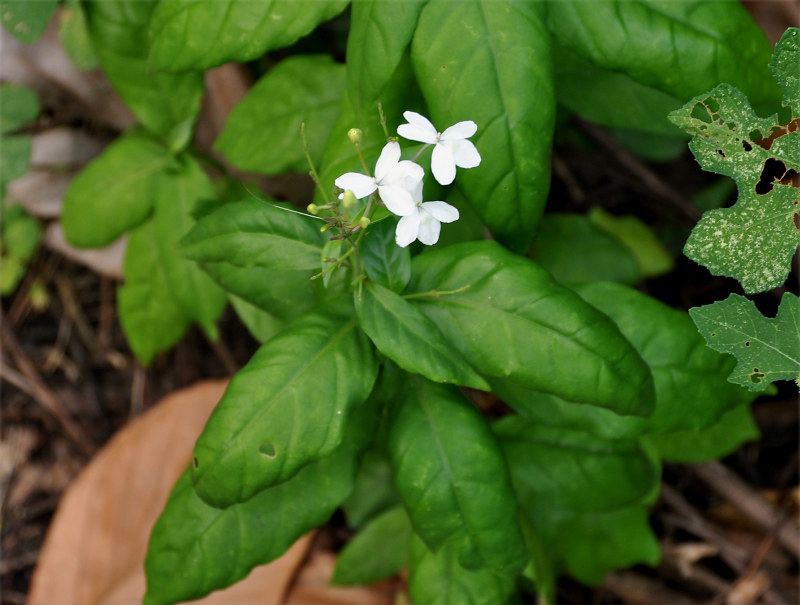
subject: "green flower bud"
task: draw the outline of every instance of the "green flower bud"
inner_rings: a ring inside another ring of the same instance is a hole
[[[351,190],[345,190],[342,201],[344,208],[348,209],[356,205],[357,199]]]
[[[368,218],[369,217],[363,216],[359,219],[359,224],[362,229],[366,229],[372,221]]]
[[[361,143],[363,139],[363,133],[361,129],[356,128],[352,128],[348,131],[347,135],[349,139],[353,144],[357,145]]]
[[[319,211],[319,207],[315,204],[314,203],[310,203],[306,208],[309,213],[313,215],[317,215]]]

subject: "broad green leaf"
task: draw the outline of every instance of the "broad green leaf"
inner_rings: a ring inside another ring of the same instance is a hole
[[[92,161],[71,183],[65,194],[61,220],[68,242],[79,247],[99,247],[107,245],[128,230],[140,224],[151,213],[160,177],[164,171],[174,160],[163,146],[142,132],[131,132],[116,140],[97,158]]]
[[[609,408],[623,414],[650,415],[655,404],[651,372],[633,347],[606,316],[554,281],[546,271],[531,261],[508,252],[496,243],[483,241],[456,245],[422,254],[412,261],[412,278],[408,290],[415,293],[437,291],[433,297],[416,299],[415,303],[434,321],[449,343],[482,375],[557,395],[570,401],[588,403]]]
[[[190,472],[184,473],[173,489],[165,508],[153,530],[146,561],[147,591],[144,601],[145,605],[166,605],[199,598],[214,590],[226,587],[244,578],[252,568],[278,558],[302,535],[328,519],[352,488],[357,462],[357,449],[347,441],[328,456],[306,466],[293,477],[282,483],[261,491],[248,500],[222,509],[214,508],[202,500],[193,489]]]
[[[268,340],[282,329],[284,326],[283,322],[271,314],[264,310],[233,294],[229,294],[228,298],[237,315],[253,337],[262,344]]]
[[[180,159],[180,165],[174,170],[165,171],[160,175],[155,193],[155,204],[153,220],[160,261],[169,285],[170,292],[178,302],[187,316],[201,325],[212,340],[216,340],[218,333],[215,323],[221,314],[227,302],[227,294],[195,263],[179,256],[178,241],[195,224],[194,213],[204,203],[216,201],[216,194],[210,181],[199,164],[187,156]]]
[[[412,44],[412,58],[416,75],[435,125],[441,131],[461,120],[473,120],[479,129],[472,139],[482,157],[481,166],[468,170],[459,170],[456,180],[462,192],[498,240],[520,251],[528,247],[543,211],[550,180],[550,152],[555,110],[550,40],[539,13],[543,6],[533,3],[474,0],[460,2],[456,11],[449,0],[430,0],[422,10]]]
[[[316,222],[275,206],[270,202],[257,199],[249,199],[226,204],[218,210],[203,217],[183,239],[180,251],[186,257],[202,263],[224,262],[243,268],[260,267],[274,271],[295,271],[315,269],[319,266],[322,242]]]
[[[0,189],[4,188],[6,183],[22,176],[28,171],[31,152],[31,138],[27,135],[19,135],[17,136],[3,136],[0,140],[0,144],[2,147],[2,155],[0,158]]]
[[[396,244],[395,239],[396,222],[392,220],[385,220],[371,225],[358,249],[363,267],[370,280],[395,292],[403,292],[410,278],[410,252],[408,248],[402,248]]]
[[[784,293],[775,318],[764,317],[758,310],[753,302],[740,295],[732,294],[725,300],[690,309],[689,314],[710,348],[720,352],[735,355],[739,362],[727,378],[730,382],[744,386],[753,391],[762,391],[771,383],[777,380],[800,380],[800,298],[790,293]]]
[[[757,440],[760,436],[760,432],[751,413],[749,403],[738,406],[727,412],[714,424],[699,430],[685,430],[651,435],[647,438],[655,447],[661,457],[669,462],[684,463],[701,463],[717,460],[732,453],[745,442]]]
[[[85,12],[80,0],[67,0],[59,14],[59,26],[58,33],[60,41],[70,59],[79,69],[88,70],[98,67],[98,60],[93,48],[87,25]]]
[[[154,14],[150,30],[151,44],[150,60],[155,67],[166,70],[205,69],[229,62],[244,62],[256,59],[268,51],[288,46],[312,31],[317,25],[336,16],[348,5],[348,0],[321,0],[310,2],[300,2],[293,0],[269,0],[257,2],[242,0],[161,0]]]
[[[377,101],[381,100],[383,92],[399,65],[411,41],[420,12],[428,0],[357,0],[352,3],[350,28],[347,50],[347,88],[351,102],[357,111],[370,107]]]
[[[172,347],[182,336],[191,322],[179,302],[171,293],[172,286],[166,274],[153,222],[149,219],[131,232],[125,256],[124,266],[125,284],[118,289],[118,305],[121,325],[131,348],[136,356],[144,365],[148,365],[155,355]]]
[[[656,463],[635,440],[607,439],[583,432],[545,426],[519,416],[508,416],[495,423],[494,428],[506,455],[520,504],[538,526],[537,515],[545,515],[547,508],[554,508],[561,512],[606,512],[640,503],[659,481],[659,469]]]
[[[361,327],[379,350],[405,370],[421,375],[435,382],[451,383],[488,391],[490,387],[458,352],[447,345],[436,324],[414,305],[390,290],[376,283],[368,282],[363,288],[355,293],[356,307]]]
[[[408,581],[409,593],[414,605],[500,605],[507,602],[514,590],[514,577],[497,574],[488,569],[468,570],[458,563],[458,550],[451,542],[435,552],[431,551],[420,537],[413,536],[411,542],[410,567]]]
[[[222,133],[215,143],[215,149],[222,152],[231,163],[242,170],[268,174],[275,174],[289,171],[307,172],[309,168],[303,150],[300,125],[305,124],[305,133],[311,159],[315,164],[319,163],[333,123],[338,115],[345,86],[344,66],[323,55],[289,57],[278,64],[259,80],[230,114]]]
[[[542,219],[529,253],[532,258],[543,267],[560,283],[579,283],[597,280],[608,280],[631,284],[636,283],[641,276],[635,257],[624,245],[593,223],[585,215],[560,213],[548,213]]]
[[[370,584],[391,576],[408,565],[412,528],[407,514],[402,507],[398,506],[383,513],[369,522],[340,552],[331,582],[338,585]]]
[[[578,581],[590,585],[600,585],[606,574],[616,569],[642,563],[652,566],[657,565],[661,557],[661,547],[649,524],[648,506],[633,506],[608,512],[595,512],[579,514],[559,524],[556,531],[549,542],[561,566]]]
[[[368,450],[362,458],[353,491],[343,503],[342,506],[346,514],[348,526],[355,529],[361,529],[372,519],[401,502],[394,486],[391,466],[386,458],[375,450]]]
[[[345,426],[354,409],[367,398],[375,381],[377,365],[370,342],[357,327],[355,320],[332,313],[313,312],[294,321],[282,332],[265,343],[243,369],[235,375],[194,447],[193,480],[198,494],[211,505],[226,506],[246,500],[260,491],[290,478],[304,466],[327,455],[341,443]]]
[[[507,574],[519,572],[527,563],[526,549],[517,520],[517,507],[504,458],[487,422],[476,408],[454,388],[436,384],[414,375],[408,377],[404,391],[398,394],[390,419],[388,445],[396,485],[418,535],[436,552],[449,543],[458,543],[458,560],[464,566],[471,569],[484,568]]]
[[[0,134],[15,130],[36,119],[40,111],[40,105],[36,93],[27,87],[17,84],[0,84],[0,97],[2,101],[0,108]]]
[[[176,136],[185,138],[186,130],[190,132],[198,114],[204,89],[202,72],[185,71],[173,74],[157,71],[148,59],[148,44],[147,31],[154,8],[162,3],[152,0],[92,0],[83,3],[93,47],[105,74],[128,106],[145,127],[156,135],[166,137],[174,141]],[[181,147],[173,145],[174,150],[179,151]]]
[[[597,0],[590,2],[564,0],[547,3],[547,26],[557,42],[589,62],[605,70],[627,74],[635,81],[685,101],[723,81],[738,87],[760,102],[773,103],[777,101],[777,91],[764,72],[770,56],[770,46],[763,32],[739,3],[731,0],[716,2],[676,2],[660,0]]]
[[[671,120],[693,135],[690,147],[700,165],[706,170],[733,177],[737,184],[738,200],[734,206],[707,212],[695,227],[684,249],[686,255],[709,269],[712,274],[733,277],[740,281],[746,293],[760,292],[782,285],[789,274],[792,258],[800,241],[800,233],[796,224],[800,211],[800,193],[795,180],[800,170],[800,134],[794,125],[800,112],[800,96],[791,80],[797,76],[783,71],[783,61],[795,59],[800,55],[797,28],[786,33],[776,47],[771,68],[775,77],[785,90],[784,105],[791,109],[782,121],[777,114],[763,119],[753,111],[743,93],[727,84],[721,84],[708,93],[698,96],[670,116]]]
[[[45,29],[58,4],[58,0],[2,0],[0,4],[0,19],[7,30],[22,42],[29,43],[36,41]]]

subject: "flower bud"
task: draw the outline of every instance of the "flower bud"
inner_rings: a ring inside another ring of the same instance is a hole
[[[314,203],[310,203],[306,208],[309,213],[313,215],[317,215],[319,211],[319,207],[315,204]]]
[[[356,128],[352,128],[348,131],[347,135],[349,139],[353,144],[357,145],[361,143],[363,138],[363,133],[361,129]]]
[[[366,229],[369,225],[371,222],[369,218],[365,216],[362,216],[359,220],[359,225],[362,229]]]
[[[345,190],[342,201],[343,206],[347,209],[351,208],[356,205],[357,199],[351,190]]]

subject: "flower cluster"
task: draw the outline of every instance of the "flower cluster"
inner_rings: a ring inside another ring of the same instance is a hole
[[[390,141],[383,149],[376,164],[374,177],[354,172],[346,173],[335,180],[336,186],[345,191],[350,191],[358,200],[376,193],[388,210],[401,218],[397,225],[395,237],[398,246],[405,247],[417,239],[424,244],[433,245],[438,241],[442,222],[451,223],[459,218],[458,209],[442,201],[423,202],[423,185],[424,169],[413,161],[400,159],[401,149],[398,142]],[[403,114],[408,123],[398,126],[398,134],[407,139],[425,143],[424,149],[434,144],[431,160],[431,170],[437,182],[443,185],[450,185],[455,178],[456,167],[471,168],[480,165],[481,157],[473,143],[467,140],[478,130],[476,124],[471,121],[460,122],[439,133],[431,122],[418,113],[407,111]]]

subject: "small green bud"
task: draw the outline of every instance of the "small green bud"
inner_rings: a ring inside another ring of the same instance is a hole
[[[314,203],[310,203],[306,208],[309,213],[313,215],[317,215],[319,211],[319,207],[315,204]]]
[[[353,144],[357,145],[361,143],[363,139],[363,133],[361,129],[356,128],[352,128],[348,131],[347,135],[349,139]]]
[[[330,225],[325,224],[327,225],[323,225],[320,229],[320,232],[323,233],[330,229]]]
[[[366,229],[372,221],[368,218],[369,217],[363,216],[359,219],[359,224],[362,229]]]
[[[349,209],[356,205],[357,199],[351,190],[345,190],[342,201],[344,208]]]

